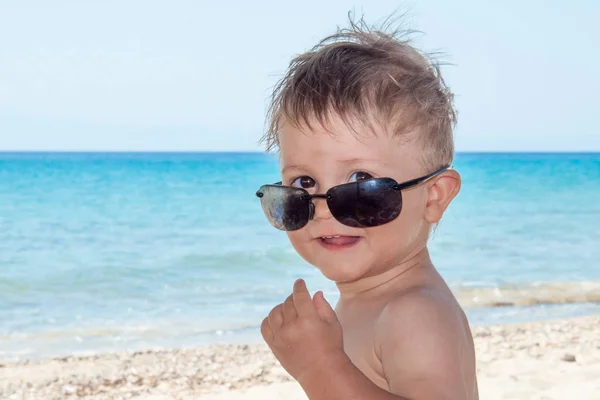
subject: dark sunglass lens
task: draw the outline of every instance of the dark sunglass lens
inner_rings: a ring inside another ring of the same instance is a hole
[[[309,220],[309,215],[310,211],[309,204],[309,200],[305,197],[306,193],[304,190],[274,185],[267,185],[260,188],[257,194],[259,195],[263,211],[269,222],[276,228],[281,230],[290,231],[299,229],[306,225]]]
[[[346,225],[356,227],[372,227],[385,224],[397,218],[400,213],[402,206],[402,198],[401,191],[392,189],[396,183],[393,179],[382,178],[380,179],[372,179],[360,182],[341,185],[333,188],[329,192],[328,205],[332,214],[337,220]]]

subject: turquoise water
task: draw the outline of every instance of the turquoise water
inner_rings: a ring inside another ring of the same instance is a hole
[[[0,153],[0,359],[153,347],[184,346],[215,342],[260,341],[259,323],[269,310],[288,295],[294,278],[305,277],[312,291],[323,290],[332,301],[336,300],[335,287],[294,253],[284,233],[274,230],[264,218],[254,192],[261,184],[279,180],[275,157],[262,154],[59,154]],[[600,313],[600,154],[459,154],[455,165],[463,177],[463,187],[431,242],[432,258],[458,295],[474,325]]]

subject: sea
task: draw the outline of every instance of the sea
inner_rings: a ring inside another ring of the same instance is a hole
[[[260,343],[259,324],[272,307],[286,299],[295,278],[305,278],[311,293],[321,289],[333,304],[337,299],[336,287],[295,253],[284,233],[273,229],[264,218],[255,192],[260,185],[280,180],[276,155],[260,153],[0,153],[0,360],[15,360],[112,351],[190,347],[218,343]],[[463,177],[462,189],[429,242],[433,261],[452,288],[473,325],[516,323],[600,313],[600,154],[458,153],[454,166]]]

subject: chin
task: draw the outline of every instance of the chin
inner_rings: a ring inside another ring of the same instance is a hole
[[[360,249],[360,244],[348,249],[337,251],[329,251],[325,249],[314,240],[308,242],[291,240],[292,245],[300,256],[307,262],[320,270],[323,275],[328,279],[338,283],[354,281],[359,279],[368,272],[371,263],[365,257],[364,249]]]
[[[314,256],[305,258],[307,262],[319,269],[326,278],[337,283],[350,282],[360,279],[365,274],[368,269],[365,262],[360,260],[357,260],[356,257],[349,258],[341,256],[315,257]]]

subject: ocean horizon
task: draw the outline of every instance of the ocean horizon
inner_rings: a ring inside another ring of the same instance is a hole
[[[89,154],[106,155],[115,154],[119,155],[136,154],[188,154],[192,155],[209,154],[228,154],[232,155],[239,154],[270,154],[261,150],[243,150],[235,151],[213,150],[67,150],[59,150],[0,150],[0,154],[4,155],[19,154],[49,155],[56,154]],[[600,154],[600,150],[594,150],[588,151],[584,150],[576,151],[569,150],[565,151],[550,151],[542,150],[538,151],[532,150],[513,151],[509,150],[480,150],[476,151],[456,151],[456,156],[467,155],[483,155],[487,154],[510,155],[593,155]]]
[[[259,324],[270,309],[288,295],[295,278],[306,278],[310,291],[323,290],[330,301],[337,301],[336,288],[296,254],[284,234],[267,224],[254,193],[260,185],[279,180],[276,155],[255,151],[243,152],[65,151],[0,151],[0,359],[7,360],[135,349],[196,346],[201,344],[260,342]],[[434,263],[451,286],[473,325],[530,321],[600,313],[600,165],[600,152],[457,152],[455,166],[463,178],[463,188],[430,241],[430,250]]]

